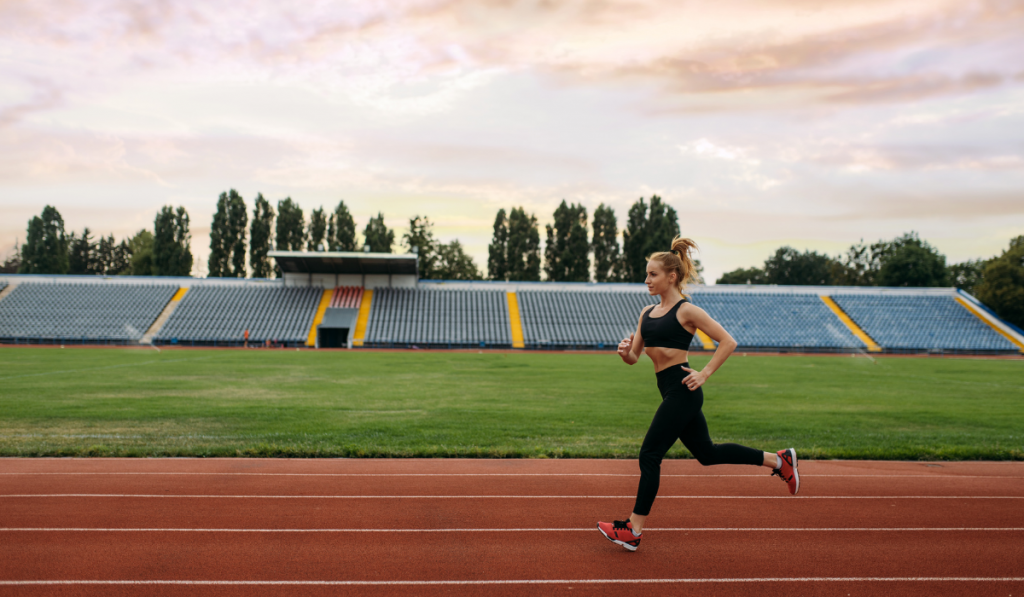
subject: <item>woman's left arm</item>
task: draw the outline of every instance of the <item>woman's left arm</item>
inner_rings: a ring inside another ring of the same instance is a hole
[[[692,391],[702,386],[713,373],[718,370],[737,347],[737,343],[725,329],[702,309],[692,304],[686,304],[676,312],[682,326],[688,322],[717,342],[718,346],[710,362],[700,372],[684,367],[689,374],[682,382]]]

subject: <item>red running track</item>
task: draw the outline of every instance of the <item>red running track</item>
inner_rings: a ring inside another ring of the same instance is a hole
[[[605,540],[594,528],[596,521],[627,516],[637,483],[636,461],[594,460],[472,460],[0,459],[0,595],[451,595],[619,595],[635,589],[658,595],[1024,595],[1024,463],[909,463],[838,461],[802,461],[802,492],[795,498],[764,469],[736,466],[702,467],[694,461],[666,461],[660,493],[639,550],[632,554]]]

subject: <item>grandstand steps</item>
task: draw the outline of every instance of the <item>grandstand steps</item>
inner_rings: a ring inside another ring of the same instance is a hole
[[[187,288],[179,288],[151,326],[145,332],[139,343],[143,345],[151,345],[153,339],[159,332],[178,306],[182,298],[188,290]]]
[[[972,305],[968,301],[958,296],[953,299],[985,324],[1019,348],[1022,353],[1024,353],[1024,338],[1022,338],[1002,322]]]
[[[0,300],[1,300],[13,291],[18,285],[17,283],[12,283],[3,287],[0,291]]]
[[[843,324],[858,338],[866,345],[869,352],[881,352],[884,350],[851,318],[830,296],[821,296],[822,301],[832,310]]]

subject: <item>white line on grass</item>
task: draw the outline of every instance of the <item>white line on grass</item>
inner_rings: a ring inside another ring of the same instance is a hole
[[[0,472],[0,475],[17,476],[44,476],[79,475],[84,476],[97,475],[179,475],[212,476],[257,476],[308,477],[591,477],[639,477],[638,473],[623,474],[619,473],[268,473],[234,472],[155,471],[135,472],[131,471],[75,472]],[[895,479],[914,478],[947,479],[1007,479],[1024,481],[1024,477],[1008,476],[962,475],[844,475],[802,473],[803,478],[891,478]],[[734,478],[763,477],[770,480],[771,475],[761,474],[662,474],[661,478]]]
[[[1023,582],[1024,577],[806,577],[802,578],[784,577],[764,578],[697,578],[651,579],[636,578],[622,579],[471,580],[398,580],[376,581],[340,580],[125,580],[0,580],[0,586],[77,585],[173,585],[196,586],[454,586],[477,585],[541,585],[612,584],[706,584],[729,583],[776,583],[783,582],[806,583],[867,582]]]
[[[145,533],[154,532],[192,533],[341,533],[349,532],[388,533],[428,533],[475,532],[480,533],[515,532],[593,532],[595,526],[580,528],[459,528],[417,529],[331,528],[315,529],[311,528],[271,529],[245,528],[34,528],[30,527],[18,528],[0,528],[0,532],[105,532]],[[1024,532],[1024,527],[914,527],[892,528],[885,527],[871,528],[862,527],[808,528],[718,527],[696,528],[667,528],[645,527],[644,531],[659,532]]]
[[[218,499],[635,499],[635,495],[227,495],[205,494],[0,494],[0,499],[5,498],[170,498],[193,499],[207,498]],[[699,496],[659,495],[658,499],[785,499],[789,500],[812,499],[998,499],[1024,499],[1024,496],[822,496]]]

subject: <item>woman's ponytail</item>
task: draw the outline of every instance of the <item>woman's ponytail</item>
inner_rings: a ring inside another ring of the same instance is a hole
[[[683,295],[686,283],[697,278],[696,267],[690,253],[700,249],[694,240],[677,236],[672,241],[670,252],[658,252],[651,255],[648,260],[657,260],[663,267],[667,275],[675,271],[677,275],[676,287]]]

